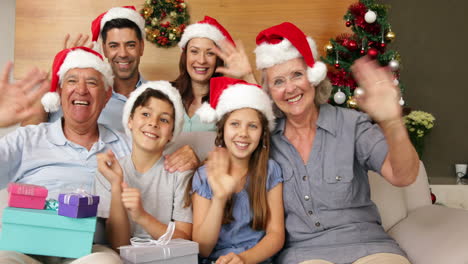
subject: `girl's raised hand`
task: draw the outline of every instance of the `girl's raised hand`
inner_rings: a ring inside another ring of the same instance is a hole
[[[146,213],[146,212],[143,207],[141,199],[141,195],[140,191],[136,188],[129,187],[125,182],[122,182],[122,201],[123,205],[126,209],[131,218],[134,222],[139,223],[139,221]]]
[[[101,153],[97,155],[98,170],[113,186],[122,184],[123,178],[123,173],[122,169],[113,152],[109,149],[107,152]]]
[[[219,147],[216,147],[213,151],[209,153],[207,163],[206,161],[207,175],[208,182],[213,192],[214,198],[218,198],[223,200],[227,200],[235,191],[236,187],[239,181],[233,177],[229,173],[229,155],[227,149]]]
[[[235,46],[230,42],[226,40],[222,40],[220,43],[220,48],[215,46],[214,51],[218,57],[220,57],[225,63],[224,67],[217,67],[216,72],[220,73],[226,76],[239,79],[242,79],[248,82],[256,84],[257,83],[253,74],[252,68],[249,61],[248,57],[245,52],[243,45],[241,41],[237,41]]]

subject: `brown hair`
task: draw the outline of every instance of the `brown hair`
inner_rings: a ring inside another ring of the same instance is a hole
[[[268,171],[268,165],[270,146],[270,132],[268,128],[268,120],[262,113],[256,110],[262,127],[262,136],[257,147],[252,154],[249,161],[248,176],[248,183],[247,190],[251,208],[253,215],[253,220],[251,226],[254,230],[265,230],[267,222],[268,216],[267,191],[266,187]],[[215,145],[218,146],[226,147],[224,140],[224,127],[227,120],[232,112],[231,112],[224,115],[217,123],[217,135],[215,141]],[[234,202],[231,197],[226,204],[223,216],[223,224],[227,224],[234,220],[232,213]]]
[[[192,87],[191,78],[187,70],[187,48],[184,48],[181,54],[179,62],[179,75],[171,84],[179,90],[185,110],[188,111],[189,106],[193,102],[194,98]],[[218,67],[223,66],[224,64],[223,60],[216,56],[215,70]],[[218,77],[222,76],[222,74],[214,72],[211,77]],[[208,101],[209,97],[209,93],[203,100],[204,101]],[[188,48],[188,42],[186,46]]]

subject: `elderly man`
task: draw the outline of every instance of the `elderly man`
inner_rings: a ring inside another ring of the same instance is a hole
[[[45,108],[52,109],[56,108],[61,104],[64,117],[52,123],[45,123],[35,126],[22,127],[0,139],[0,171],[4,172],[0,180],[0,188],[4,188],[8,182],[14,182],[43,185],[49,190],[49,197],[56,198],[60,192],[77,188],[81,188],[91,192],[97,167],[96,154],[110,149],[119,157],[130,154],[130,150],[128,142],[122,135],[102,125],[98,125],[97,120],[102,110],[111,96],[113,80],[112,71],[109,65],[103,61],[101,55],[90,49],[83,47],[78,47],[60,51],[55,57],[52,71],[51,90],[42,99]],[[109,249],[103,247],[95,246],[92,252],[101,252],[85,256],[87,263],[121,263],[119,257]],[[0,252],[0,263],[40,263],[28,256],[15,252],[5,252]]]

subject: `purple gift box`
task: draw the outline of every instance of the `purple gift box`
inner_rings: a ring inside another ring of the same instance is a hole
[[[75,218],[95,217],[97,214],[97,207],[99,203],[99,196],[91,195],[84,193],[68,193],[66,194],[59,194],[59,204],[58,215],[60,215]]]

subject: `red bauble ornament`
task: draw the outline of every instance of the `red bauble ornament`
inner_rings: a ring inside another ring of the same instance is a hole
[[[365,50],[363,49],[361,49],[360,52],[361,55],[365,55]]]
[[[382,42],[381,41],[380,46],[381,48],[385,48],[386,47],[386,43]]]
[[[340,64],[338,63],[337,62],[334,66],[336,67],[334,68],[338,68],[336,69],[340,68]]]
[[[432,193],[432,190],[431,192],[430,195],[431,193],[431,198],[432,204],[435,204],[436,200],[436,198],[435,194]]]
[[[352,25],[351,21],[346,21],[345,25],[347,26],[345,27],[350,27]]]
[[[356,41],[354,40],[350,40],[348,43],[348,44],[347,48],[351,51],[353,51],[357,49],[358,47],[358,45]]]
[[[367,53],[370,57],[375,58],[376,58],[378,54],[378,50],[374,48],[369,48],[371,49],[368,49]]]

